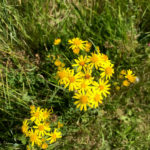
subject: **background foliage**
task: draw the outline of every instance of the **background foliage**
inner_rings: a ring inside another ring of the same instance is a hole
[[[119,150],[124,149],[129,150],[140,149],[148,150],[150,147],[150,130],[149,126],[150,100],[150,47],[147,45],[150,40],[150,3],[146,0],[81,0],[27,0],[20,0],[16,1],[8,0],[0,0],[0,79],[0,149],[24,149],[26,141],[22,135],[21,130],[22,120],[29,116],[29,106],[32,104],[46,108],[54,107],[55,116],[53,114],[54,122],[58,118],[64,122],[63,132],[64,136],[59,142],[52,145],[51,149],[92,149],[105,150],[114,149]],[[92,42],[94,47],[96,45],[100,46],[101,52],[106,53],[115,65],[116,74],[114,75],[114,79],[118,78],[118,74],[121,69],[132,69],[139,78],[141,80],[133,86],[128,88],[121,87],[121,91],[116,91],[113,84],[112,95],[108,99],[99,109],[83,113],[76,109],[72,103],[71,94],[57,85],[57,80],[54,78],[56,74],[56,69],[51,60],[46,57],[50,54],[61,55],[70,59],[74,57],[72,53],[68,49],[66,45],[68,38],[79,37],[84,40],[88,40]],[[62,43],[58,49],[53,48],[53,40],[58,37],[62,39]]]

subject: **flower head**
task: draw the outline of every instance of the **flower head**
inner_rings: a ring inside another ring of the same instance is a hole
[[[41,137],[36,133],[38,132],[34,131],[31,129],[29,133],[30,143],[31,141],[32,145],[33,148],[34,144],[41,145],[41,138],[40,140]]]
[[[58,59],[53,63],[58,67],[61,65],[61,61]]]
[[[29,130],[28,124],[29,124],[27,119],[26,118],[23,122],[22,128],[22,132],[27,136],[29,135],[28,128]]]
[[[82,40],[78,38],[74,38],[68,41],[68,42],[71,46],[69,47],[73,50],[75,49],[84,50],[85,49],[85,45],[86,41],[82,41]]]
[[[90,42],[86,41],[85,47],[85,51],[88,52],[89,52],[92,46],[92,44]]]
[[[50,117],[50,115],[53,111],[52,107],[51,109],[47,110],[49,109],[42,109],[41,116],[41,120],[45,121],[46,120]]]
[[[124,84],[122,85],[128,87],[130,84],[131,83],[127,80],[124,80],[122,84]]]
[[[93,82],[93,84],[97,89],[97,91],[98,89],[100,93],[106,97],[108,93],[109,94],[110,94],[109,89],[110,91],[110,84],[108,84],[108,80],[104,81],[104,80],[100,78],[99,81],[99,83],[95,82]]]
[[[77,70],[77,71],[81,71],[82,69],[86,68],[87,64],[89,61],[86,55],[84,58],[81,54],[80,58],[79,56],[78,59],[73,60],[77,63],[72,65],[72,66],[77,67],[78,67]]]
[[[126,70],[121,70],[120,74],[122,75],[126,75]]]
[[[79,48],[75,48],[74,50],[73,48],[73,53],[75,54],[79,54],[80,50]]]
[[[89,58],[90,64],[93,68],[94,65],[97,70],[99,66],[100,67],[102,63],[101,58],[101,54],[100,53],[96,54],[97,53],[92,53],[91,57],[90,55]]]
[[[58,71],[57,74],[58,79],[59,77],[59,83],[62,84],[66,84],[68,81],[68,77],[69,69],[67,69],[63,68],[63,69]]]
[[[31,115],[31,116],[30,120],[33,121],[38,121],[42,119],[41,117],[42,111],[39,106]]]
[[[134,83],[136,80],[136,78],[134,74],[131,73],[133,72],[129,69],[128,71],[127,69],[127,73],[125,77],[126,78],[132,83]]]
[[[98,104],[102,104],[102,99],[103,99],[100,91],[94,88],[92,90],[91,96],[90,94],[90,98],[92,99],[92,107],[96,108],[100,105]]]
[[[30,112],[31,114],[35,112],[35,110],[36,110],[34,105],[31,105],[30,108]]]
[[[49,133],[51,134],[47,134],[51,137],[50,138],[46,139],[50,141],[50,144],[54,143],[54,141],[55,143],[57,139],[62,137],[60,130],[59,132],[58,129],[55,129],[54,132]]]
[[[92,107],[92,103],[90,99],[90,91],[85,91],[87,92],[83,91],[79,90],[81,91],[79,91],[76,93],[74,93],[76,94],[72,97],[78,100],[73,103],[78,106],[75,107],[79,108],[79,106],[81,111],[84,110],[86,111],[87,110],[87,106]]]
[[[50,127],[46,124],[44,123],[46,122],[41,123],[43,122],[37,122],[39,121],[35,122],[36,125],[32,127],[37,130],[35,130],[39,136],[43,136],[46,135],[47,131],[50,131]]]
[[[61,39],[60,38],[57,38],[56,40],[55,38],[54,45],[59,45],[61,43]]]
[[[110,79],[114,73],[113,64],[109,63],[105,63],[101,68],[100,70],[104,72],[101,73],[101,77],[103,78],[106,77],[106,79]]]
[[[75,74],[74,70],[69,70],[68,75],[68,79],[66,83],[65,84],[65,88],[68,87],[69,87],[69,91],[73,91],[78,89],[78,85],[82,77],[82,74],[80,72],[76,74]]]

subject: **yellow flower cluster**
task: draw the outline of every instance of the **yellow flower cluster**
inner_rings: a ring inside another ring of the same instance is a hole
[[[123,80],[122,85],[128,87],[131,83],[135,83],[137,77],[133,74],[133,72],[129,69],[130,70],[125,71],[127,70],[122,70],[120,73],[119,77],[120,79],[124,79],[124,82]]]
[[[109,89],[110,91],[110,86],[109,81],[114,73],[113,65],[106,55],[102,53],[98,50],[97,53],[94,52],[90,54],[87,54],[86,51],[83,55],[79,55],[77,59],[74,59],[74,63],[72,65],[73,69],[67,68],[63,68],[57,72],[57,76],[59,77],[59,83],[60,85],[64,85],[64,87],[69,89],[69,91],[74,91],[74,95],[73,98],[77,99],[74,103],[78,109],[79,107],[81,111],[83,110],[87,111],[87,106],[91,108],[97,108],[102,102],[103,98],[106,98],[108,94],[110,94]],[[70,48],[74,49],[85,50],[85,45],[86,41],[82,41],[82,40],[78,38],[74,38],[71,40],[69,40],[69,44],[71,44]]]
[[[53,132],[50,126],[50,117],[53,111],[52,109],[48,110],[46,109],[42,109],[39,107],[36,108],[33,104],[33,106],[30,106],[30,115],[31,115],[30,119],[26,119],[23,121],[22,130],[22,131],[27,138],[29,138],[29,145],[27,145],[27,149],[29,150],[33,148],[35,145],[41,149],[47,149],[49,145],[50,144],[55,143],[57,139],[62,137],[61,132],[58,130],[63,126],[59,121],[58,126],[58,128],[55,128]]]
[[[61,70],[64,66],[65,68],[65,64],[64,64],[60,55],[57,55],[57,57],[53,54],[49,55],[47,57],[53,64],[54,62],[54,65],[58,68],[56,69]]]

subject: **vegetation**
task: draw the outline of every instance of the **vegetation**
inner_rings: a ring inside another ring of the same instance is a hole
[[[35,106],[48,110],[54,108],[50,118],[52,125],[57,125],[57,121],[63,123],[61,130],[62,137],[56,142],[51,144],[48,149],[65,150],[71,149],[88,150],[92,149],[103,150],[109,150],[113,149],[120,150],[148,150],[150,147],[150,129],[149,125],[150,101],[150,23],[150,3],[146,0],[81,0],[66,0],[18,0],[14,1],[10,0],[0,0],[0,84],[0,149],[4,150],[21,149],[26,149],[29,140],[23,134],[21,129],[24,119],[30,117],[31,106]],[[112,78],[110,94],[97,109],[87,109],[87,111],[80,111],[74,103],[73,92],[64,87],[58,83],[57,73],[56,60],[58,58],[64,63],[66,67],[70,67],[69,61],[79,58],[70,48],[68,41],[77,37],[88,41],[93,44],[90,52],[95,52],[98,45],[100,49],[100,52],[108,56],[114,66],[114,73]],[[129,70],[130,68],[136,76],[136,82],[126,87],[122,84],[123,80],[120,77],[121,70]],[[59,37],[62,42],[58,45],[53,41]]]

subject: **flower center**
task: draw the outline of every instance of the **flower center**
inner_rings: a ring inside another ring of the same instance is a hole
[[[75,39],[73,44],[77,46],[80,45],[81,45],[81,41],[79,39]]]
[[[103,84],[102,86],[101,84],[99,87],[100,90],[103,90],[104,88]]]
[[[44,129],[44,125],[39,125],[38,127],[39,131],[43,131]]]
[[[83,62],[82,60],[79,64],[82,66],[86,65],[85,64],[84,60]]]
[[[85,74],[85,79],[89,79],[91,76],[89,74]]]
[[[71,77],[69,77],[70,83],[71,83],[75,82],[75,77],[73,76]]]
[[[82,104],[87,104],[88,100],[87,96],[81,96],[80,101]]]
[[[53,134],[52,138],[55,139],[56,139],[56,134]]]
[[[106,75],[111,75],[112,73],[112,68],[111,67],[107,67],[105,70]]]

